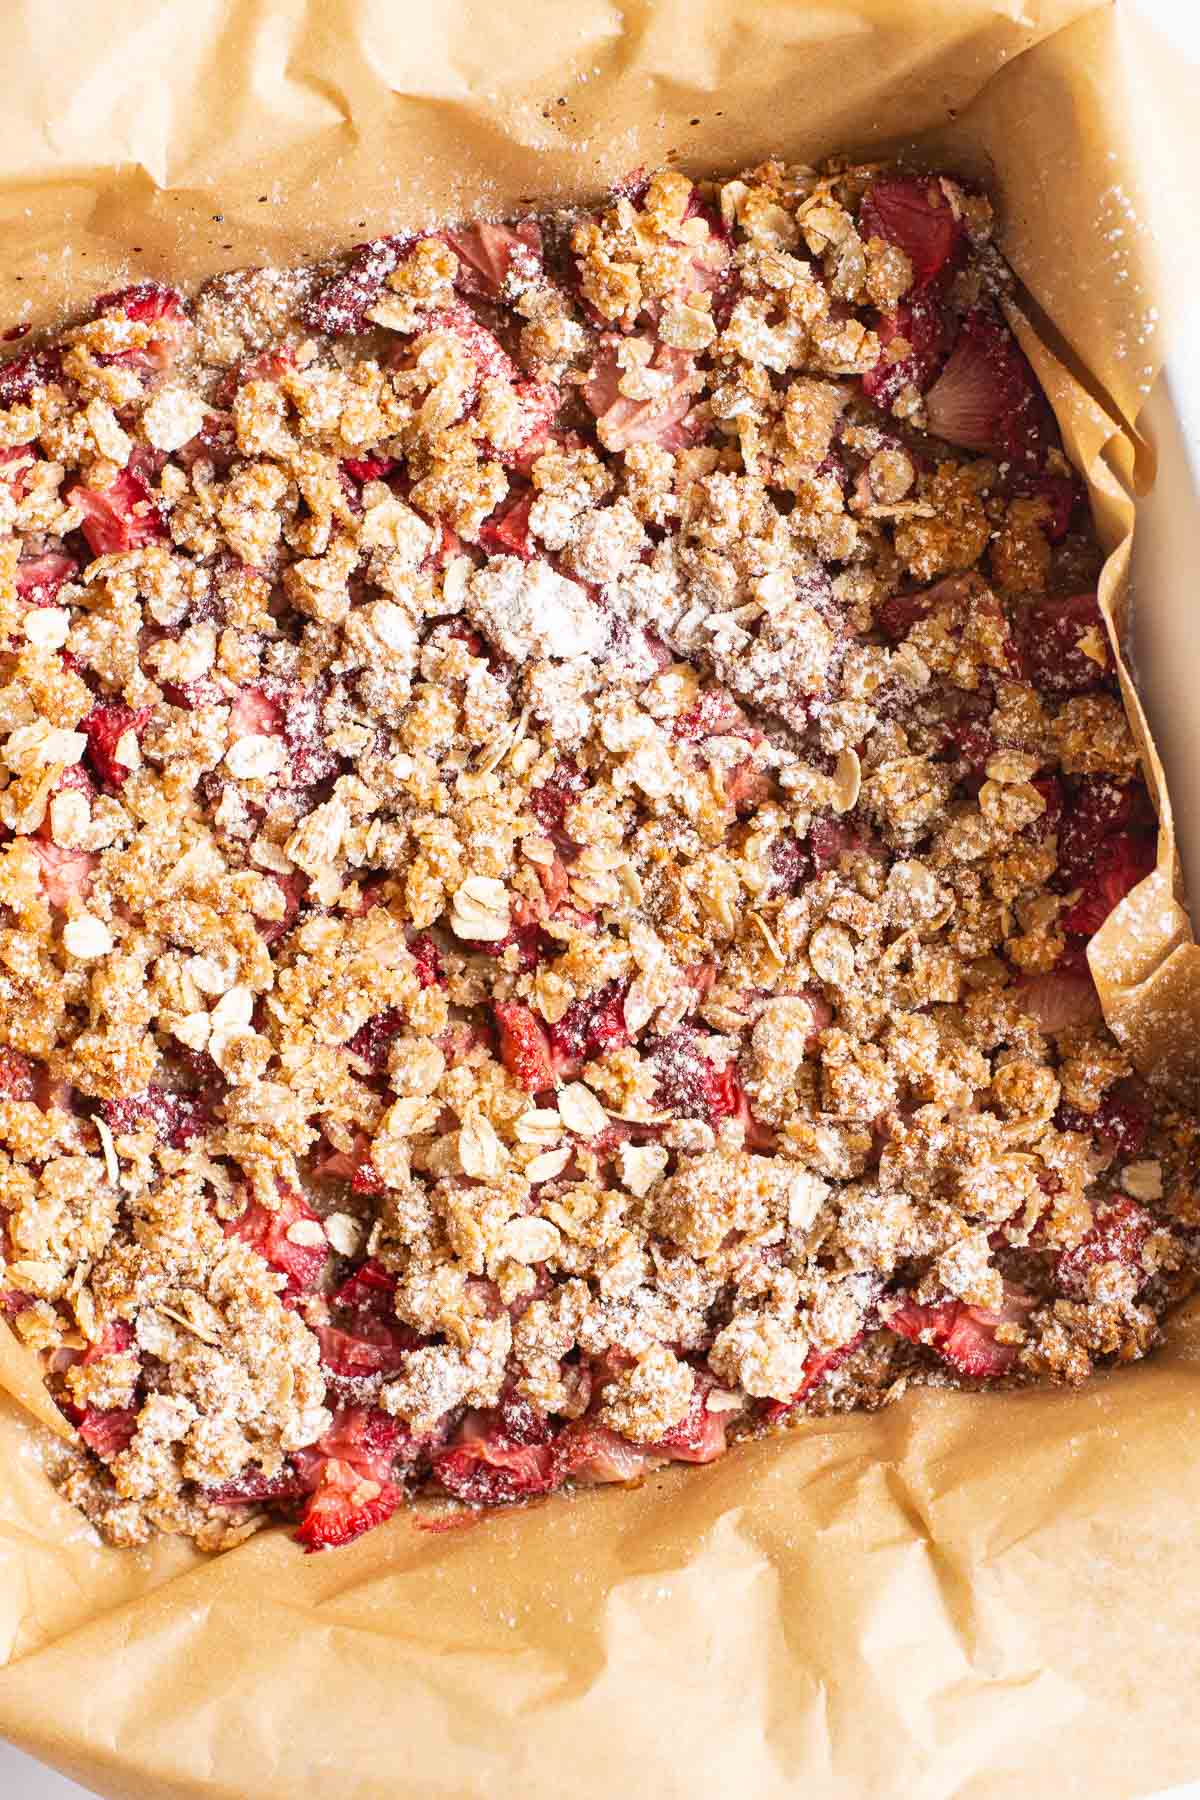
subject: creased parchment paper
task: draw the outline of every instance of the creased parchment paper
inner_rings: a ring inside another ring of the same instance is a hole
[[[510,1512],[471,1530],[431,1536],[402,1516],[339,1554],[306,1559],[281,1531],[263,1534],[213,1562],[170,1542],[142,1555],[101,1549],[40,1473],[28,1420],[57,1417],[9,1333],[0,1342],[0,1732],[105,1795],[243,1800],[440,1800],[444,1797],[775,1796],[1136,1796],[1200,1771],[1200,1542],[1200,1311],[1176,1320],[1163,1355],[1077,1392],[974,1397],[922,1391],[878,1417],[815,1421],[707,1468]],[[1151,189],[1187,205],[1186,175],[1160,153],[1157,96],[1122,14],[1081,0],[755,0],[509,0],[507,7],[467,0],[119,0],[61,9],[6,0],[6,103],[0,117],[1,321],[45,322],[138,272],[185,281],[246,262],[287,259],[436,216],[594,194],[633,165],[676,157],[692,171],[903,146],[988,181],[1002,208],[1004,244],[1027,290],[1017,325],[1090,484],[1106,546],[1105,605],[1121,627],[1133,493],[1152,473],[1134,421],[1163,353],[1162,292],[1149,258]],[[1094,965],[1110,1020],[1146,1066],[1200,1076],[1200,974],[1176,874],[1173,821],[1157,758],[1142,728],[1162,820],[1159,868],[1101,932]]]

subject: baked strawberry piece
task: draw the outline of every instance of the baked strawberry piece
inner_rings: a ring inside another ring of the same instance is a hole
[[[82,532],[94,557],[128,552],[166,537],[166,527],[145,481],[139,472],[123,468],[109,486],[99,489],[82,485],[69,490],[68,499],[83,515]]]
[[[945,366],[924,399],[930,433],[963,449],[995,456],[1019,466],[1039,463],[1043,456],[1048,428],[1048,408],[1028,362],[1007,325],[990,306],[980,306],[965,315]]]
[[[280,1187],[277,1194],[277,1204],[271,1207],[248,1195],[243,1211],[225,1226],[226,1234],[251,1246],[274,1268],[286,1277],[288,1294],[314,1287],[324,1269],[329,1253],[328,1241],[320,1220],[299,1193]]]
[[[963,222],[953,202],[952,188],[935,176],[920,178],[889,177],[872,182],[863,197],[858,220],[860,233],[864,238],[879,237],[903,250],[912,265],[912,292],[919,295],[932,286],[944,286],[962,259],[966,246]]]

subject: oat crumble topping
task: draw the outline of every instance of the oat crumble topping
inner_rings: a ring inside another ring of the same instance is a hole
[[[286,1514],[309,1549],[344,1543],[423,1491],[483,1506],[720,1454],[730,1439],[800,1413],[880,1406],[910,1383],[1072,1382],[1150,1349],[1197,1267],[1196,1124],[1145,1083],[1102,1022],[1085,945],[1154,861],[1154,824],[1095,597],[1100,560],[1080,484],[1002,309],[1011,278],[992,243],[989,202],[948,179],[835,162],[820,171],[768,162],[736,181],[695,183],[671,170],[631,182],[598,211],[381,239],[319,266],[220,276],[191,301],[150,282],[99,298],[91,317],[0,369],[0,1306],[79,1436],[51,1459],[60,1489],[119,1545],[170,1530],[217,1549]]]

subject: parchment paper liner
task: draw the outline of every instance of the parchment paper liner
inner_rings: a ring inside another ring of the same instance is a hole
[[[210,1562],[171,1542],[137,1555],[102,1549],[40,1473],[28,1419],[63,1426],[9,1332],[0,1341],[0,1731],[106,1795],[274,1800],[314,1791],[338,1800],[654,1795],[1132,1796],[1188,1777],[1200,1766],[1197,1492],[1200,1331],[1195,1310],[1175,1320],[1162,1355],[1076,1392],[974,1397],[924,1390],[877,1417],[816,1421],[703,1469],[517,1510],[470,1531],[429,1536],[401,1517],[340,1554],[308,1559],[279,1531]],[[1189,194],[1161,127],[1169,68],[1111,7],[974,0],[827,0],[822,7],[695,0],[610,6],[602,0],[435,4],[125,1],[59,12],[8,0],[6,105],[0,117],[1,318],[46,322],[137,273],[184,281],[251,261],[294,260],[360,236],[456,213],[595,194],[629,167],[675,154],[692,171],[733,170],[773,152],[796,158],[905,148],[988,180],[1002,207],[1005,248],[1028,291],[1019,328],[1089,485],[1107,548],[1103,603],[1121,622],[1134,493],[1153,467],[1135,418],[1163,355],[1163,286],[1150,262],[1149,200],[1180,218]],[[1145,1066],[1200,1077],[1200,976],[1176,873],[1174,826],[1157,756],[1127,685],[1163,818],[1158,869],[1099,934],[1093,964],[1110,1021]]]

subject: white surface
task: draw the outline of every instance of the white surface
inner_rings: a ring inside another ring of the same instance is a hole
[[[87,1791],[8,1746],[0,1745],[0,1794],[7,1800],[81,1800]]]
[[[1200,333],[1193,333],[1186,347],[1190,353],[1172,363],[1170,379],[1154,396],[1148,413],[1162,461],[1159,489],[1142,505],[1143,545],[1152,533],[1154,516],[1185,495],[1195,511],[1200,466]],[[4,1800],[86,1800],[91,1792],[42,1766],[10,1746],[0,1743],[0,1797]],[[1151,704],[1178,690],[1181,648],[1195,654],[1195,640],[1177,614],[1180,637],[1137,645],[1143,690]],[[1193,0],[1126,0],[1151,18],[1192,61],[1200,62],[1200,11]],[[1200,768],[1169,744],[1162,747],[1177,810],[1200,818]],[[1159,567],[1153,555],[1142,550],[1137,560],[1134,584],[1159,580]],[[1159,1795],[1156,1800],[1200,1800],[1200,1780]],[[1192,892],[1200,892],[1200,843],[1188,844]],[[1176,418],[1190,423],[1186,445]]]

